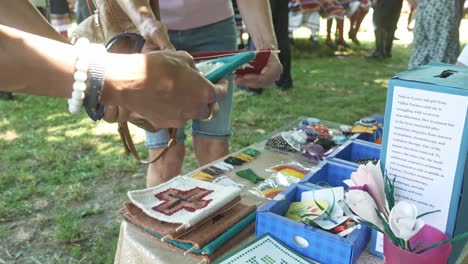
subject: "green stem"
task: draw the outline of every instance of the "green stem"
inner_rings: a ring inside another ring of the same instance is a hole
[[[409,251],[407,250],[409,250],[408,241],[409,240],[404,240],[405,250]]]

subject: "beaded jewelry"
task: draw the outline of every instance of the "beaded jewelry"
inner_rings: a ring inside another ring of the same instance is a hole
[[[90,44],[89,40],[85,38],[80,38],[76,41],[75,45],[79,50],[79,55],[76,61],[75,66],[73,89],[72,96],[68,100],[68,109],[71,114],[79,114],[81,108],[83,104],[83,100],[85,96],[84,92],[86,89],[87,85],[86,85],[88,66],[89,65],[88,58],[85,51]]]

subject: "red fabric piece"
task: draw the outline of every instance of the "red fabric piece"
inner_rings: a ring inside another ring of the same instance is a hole
[[[212,200],[203,200],[203,198],[213,192],[213,190],[209,190],[197,187],[186,191],[184,191],[172,188],[166,190],[155,195],[156,198],[160,200],[165,202],[158,205],[152,208],[152,209],[156,211],[170,216],[171,215],[179,211],[184,209],[190,212],[194,212],[199,209],[206,207]]]

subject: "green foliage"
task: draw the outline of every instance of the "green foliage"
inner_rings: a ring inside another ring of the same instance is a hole
[[[66,211],[61,213],[60,213],[55,217],[56,225],[56,237],[61,241],[67,243],[74,243],[82,237],[83,231],[83,222],[78,212],[70,211]]]
[[[389,210],[390,211],[392,210],[395,204],[394,189],[395,178],[392,179],[394,180],[389,180],[387,172],[385,172],[384,179],[384,190],[386,198],[388,204]]]

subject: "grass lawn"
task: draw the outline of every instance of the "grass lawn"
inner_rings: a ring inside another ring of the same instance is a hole
[[[0,101],[0,263],[112,263],[120,224],[116,212],[126,200],[126,191],[145,187],[145,166],[139,165],[130,157],[124,156],[115,125],[103,123],[95,124],[84,115],[74,116],[66,114],[66,100],[20,95],[16,95],[16,100],[10,102]],[[410,51],[408,44],[396,42],[392,59],[379,62],[367,62],[363,57],[371,48],[372,43],[366,42],[360,47],[353,46],[345,52],[336,53],[324,46],[313,47],[303,38],[293,46],[293,68],[294,88],[286,93],[269,86],[261,96],[252,95],[236,89],[232,121],[233,135],[231,139],[231,150],[234,151],[255,142],[289,121],[301,116],[309,116],[332,121],[349,124],[363,117],[384,111],[388,79],[398,72],[406,69]],[[183,172],[189,172],[197,167],[190,146]],[[142,131],[133,130],[141,153],[145,153]]]

